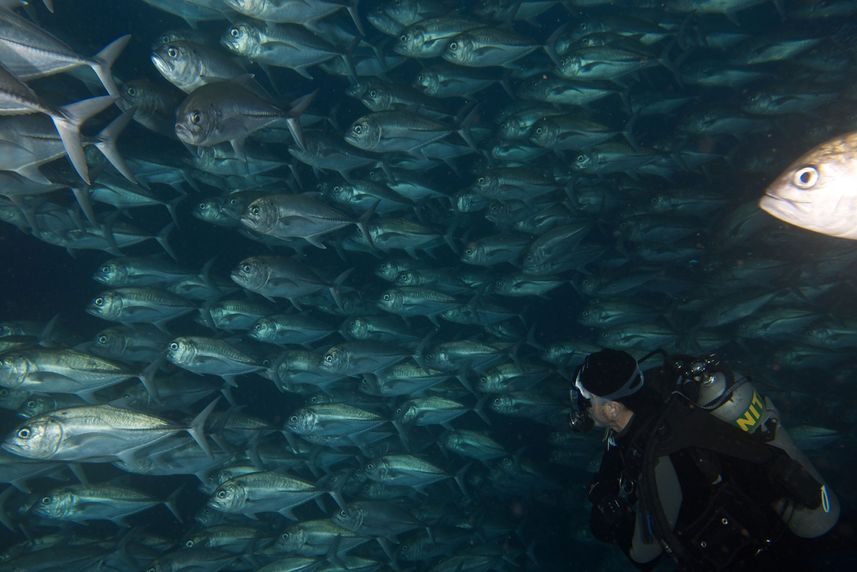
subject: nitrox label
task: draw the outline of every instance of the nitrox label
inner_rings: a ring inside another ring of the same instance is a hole
[[[743,414],[735,420],[739,428],[746,432],[754,432],[765,410],[764,400],[760,394],[754,390],[751,402]]]

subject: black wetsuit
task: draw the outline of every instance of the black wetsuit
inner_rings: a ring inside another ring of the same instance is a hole
[[[712,505],[727,505],[741,526],[751,533],[738,540],[746,545],[738,552],[740,556],[720,569],[729,570],[780,570],[814,570],[806,558],[808,542],[793,535],[770,506],[773,501],[786,495],[784,490],[770,479],[765,466],[697,448],[686,448],[669,455],[681,488],[681,507],[674,530],[683,542],[697,529],[712,518]],[[623,431],[611,436],[604,453],[599,471],[589,488],[589,498],[593,505],[590,524],[593,536],[602,541],[616,544],[630,557],[632,539],[637,521],[636,509],[639,496],[645,444],[651,437],[660,412],[658,405],[637,410]],[[696,562],[679,568],[696,572],[717,568],[703,562]],[[630,559],[638,569],[648,570],[654,568],[659,557],[643,565]],[[762,552],[755,553],[763,537],[772,540]],[[712,474],[724,476],[712,484]],[[647,381],[659,372],[646,372]],[[708,464],[699,461],[703,458],[710,460]],[[714,470],[706,471],[713,464]]]

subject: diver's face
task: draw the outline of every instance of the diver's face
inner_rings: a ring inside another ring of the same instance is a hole
[[[610,425],[611,419],[608,415],[608,411],[605,406],[607,402],[595,397],[590,401],[590,405],[587,409],[587,413],[594,422],[595,426],[603,428]]]

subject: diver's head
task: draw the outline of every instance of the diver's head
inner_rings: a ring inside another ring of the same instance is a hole
[[[582,432],[590,430],[593,426],[606,427],[619,431],[625,427],[635,411],[634,398],[645,387],[643,374],[636,360],[628,352],[606,349],[588,355],[573,377],[574,387],[570,392],[575,409],[570,419],[570,426],[574,431]]]

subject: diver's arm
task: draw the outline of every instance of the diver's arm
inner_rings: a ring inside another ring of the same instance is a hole
[[[669,457],[661,457],[656,461],[654,470],[660,504],[670,526],[675,526],[682,503],[682,493],[680,483],[674,467]],[[663,549],[658,539],[654,537],[651,519],[638,510],[634,510],[634,527],[626,552],[633,563],[637,566],[648,564],[653,564],[662,553]]]

